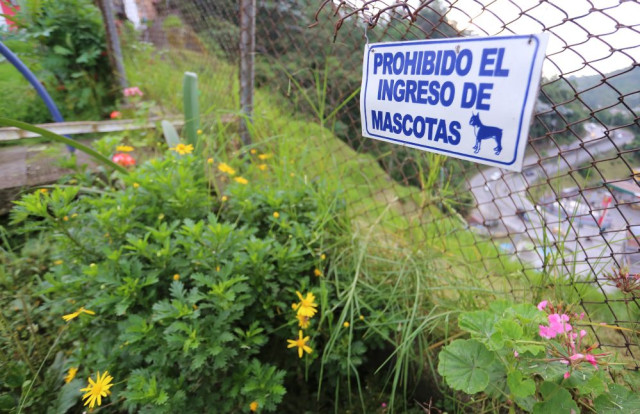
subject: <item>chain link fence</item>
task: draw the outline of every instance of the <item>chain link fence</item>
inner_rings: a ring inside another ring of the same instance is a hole
[[[618,349],[630,369],[638,370],[639,291],[627,286],[640,271],[640,34],[640,4],[634,1],[582,0],[573,2],[535,0],[369,1],[256,0],[255,9],[255,85],[288,108],[299,119],[322,124],[346,147],[370,158],[378,168],[367,171],[360,184],[343,190],[370,198],[371,202],[352,203],[348,210],[351,217],[377,217],[392,209],[400,219],[393,222],[393,233],[401,235],[406,246],[426,246],[457,255],[479,271],[483,283],[514,298],[531,300],[533,289],[562,288],[575,291],[588,321],[605,321],[614,328],[604,335],[599,327],[590,326],[604,350]],[[529,34],[541,32],[550,34],[541,87],[535,110],[522,173],[514,173],[361,137],[358,91],[361,82],[363,45],[368,42],[428,39],[481,35]],[[242,13],[239,0],[153,1],[157,16],[142,36],[160,49],[192,50],[207,66],[220,67],[222,61],[235,71],[220,70],[200,80],[201,88],[215,87],[221,97],[211,105],[236,111],[241,107],[238,73],[241,51]],[[324,145],[309,136],[309,147]]]

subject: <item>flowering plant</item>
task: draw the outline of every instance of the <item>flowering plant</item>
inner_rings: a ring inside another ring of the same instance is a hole
[[[524,411],[537,413],[558,412],[580,412],[583,408],[595,412],[608,412],[607,408],[617,403],[621,409],[640,405],[640,398],[623,387],[612,383],[610,374],[604,372],[613,368],[606,353],[596,353],[598,346],[585,329],[578,329],[578,325],[585,325],[583,313],[577,314],[560,305],[554,305],[545,300],[536,306],[503,302],[492,303],[489,309],[462,313],[459,318],[459,327],[471,335],[471,339],[457,339],[442,349],[439,356],[438,371],[451,388],[470,394],[483,392],[499,403],[513,408],[514,404]]]
[[[25,195],[13,213],[13,224],[31,221],[56,240],[54,255],[64,258],[43,276],[42,290],[48,312],[59,315],[59,323],[66,323],[65,339],[69,350],[61,360],[69,380],[65,387],[75,392],[78,412],[83,403],[100,406],[107,397],[116,412],[224,412],[275,412],[284,395],[288,367],[299,367],[299,358],[282,352],[291,338],[283,326],[293,325],[289,313],[297,291],[305,292],[299,314],[312,316],[319,311],[309,288],[320,279],[313,275],[323,237],[329,236],[332,213],[318,214],[321,188],[297,180],[284,190],[266,184],[240,183],[230,180],[221,194],[212,194],[205,177],[206,159],[169,150],[163,158],[141,163],[127,175],[115,175],[112,184],[105,184],[96,192],[81,193],[75,185]],[[308,334],[297,335],[295,351],[308,354],[312,351]],[[83,386],[78,378],[92,378]]]

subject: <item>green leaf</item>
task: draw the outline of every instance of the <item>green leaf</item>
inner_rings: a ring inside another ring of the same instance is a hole
[[[493,362],[495,358],[495,353],[491,352],[481,343],[475,340],[455,340],[440,352],[439,357],[438,371],[452,388],[463,391],[469,394],[473,394],[485,390],[488,385]]]
[[[64,414],[78,402],[79,398],[82,394],[81,389],[84,382],[78,379],[75,379],[61,387],[56,399],[48,410],[47,414]]]
[[[609,393],[600,395],[594,402],[596,412],[600,414],[619,413],[631,414],[632,413],[640,413],[640,396],[620,385],[614,384],[609,386]]]
[[[604,376],[608,374],[601,370],[597,370],[593,367],[589,366],[582,366],[580,370],[574,370],[569,377],[563,384],[566,388],[576,388],[580,395],[588,396],[588,397],[593,398],[605,392],[606,388],[605,383]]]
[[[523,364],[519,367],[523,373],[532,375],[535,374],[540,375],[544,380],[549,381],[561,381],[564,375],[568,370],[567,366],[562,364],[558,362],[547,362],[542,361],[538,362],[533,362],[528,364]]]
[[[477,311],[461,314],[459,320],[459,327],[464,330],[472,334],[472,336],[483,341],[489,340],[494,331],[494,326],[498,319],[496,315],[489,311],[480,310],[482,311]]]
[[[495,326],[496,331],[492,334],[490,339],[487,343],[488,348],[491,350],[498,350],[503,348],[507,342],[512,342],[522,338],[523,332],[522,327],[515,322],[507,319],[504,319],[497,322]]]
[[[174,126],[167,120],[163,120],[161,123],[162,128],[164,137],[168,147],[173,148],[177,146],[180,142],[178,134]]]
[[[545,322],[546,318],[545,314],[537,309],[534,305],[528,304],[517,304],[512,307],[512,311],[514,315],[524,322],[533,322],[540,323]]]
[[[59,45],[55,45],[53,48],[54,53],[59,54],[57,55],[67,56],[72,54],[72,52],[70,50]]]
[[[517,397],[524,398],[534,394],[536,389],[535,383],[532,379],[528,378],[523,378],[521,371],[514,371],[509,373],[507,377],[507,383],[512,394]]]
[[[4,411],[8,411],[16,407],[17,403],[17,401],[15,398],[8,394],[4,394],[0,395],[0,410]]]
[[[580,412],[576,403],[573,399],[569,391],[551,382],[545,382],[540,386],[540,391],[543,397],[544,401],[535,404],[533,410],[533,414],[547,414],[551,413],[556,414],[576,414]]]

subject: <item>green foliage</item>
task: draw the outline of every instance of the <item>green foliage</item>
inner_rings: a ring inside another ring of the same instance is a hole
[[[169,148],[173,148],[177,146],[180,142],[180,138],[174,126],[167,120],[163,120],[161,123],[164,138],[166,143]]]
[[[495,354],[489,351],[482,343],[472,340],[456,340],[446,347],[440,354],[440,362],[438,367],[438,371],[452,388],[463,391],[469,394],[473,394],[485,390],[489,385],[494,370],[500,369],[499,365],[495,363]]]
[[[64,116],[69,119],[102,118],[112,110],[117,95],[113,88],[114,77],[106,53],[105,33],[99,9],[89,0],[45,0],[29,2],[16,16],[16,22],[23,31],[24,39],[37,41],[37,53],[49,91],[60,108]]]
[[[613,373],[614,365],[608,366],[602,359],[606,354],[591,354],[593,347],[585,346],[587,332],[573,329],[579,321],[578,315],[561,314],[544,301],[539,307],[551,309],[548,314],[528,304],[514,304],[507,302],[493,302],[488,309],[462,313],[459,318],[459,327],[471,335],[471,339],[453,341],[440,352],[438,370],[450,387],[468,394],[485,393],[497,406],[515,403],[525,412],[542,413],[579,411],[579,406],[598,412],[605,412],[607,407],[617,407],[625,412],[632,412],[640,403],[640,399],[625,388],[611,382],[611,376],[598,368],[606,367]],[[551,328],[553,320],[561,321],[566,316],[565,322],[553,329],[567,330],[548,339],[544,337],[547,320]]]
[[[66,187],[25,195],[12,214],[13,225],[30,223],[55,238],[56,254],[64,255],[64,261],[45,274],[40,288],[48,312],[59,317],[82,306],[96,312],[96,316],[83,315],[69,323],[65,339],[70,351],[69,359],[80,367],[81,378],[106,369],[115,379],[112,401],[123,398],[127,410],[149,412],[206,411],[215,406],[221,412],[247,411],[250,402],[257,401],[262,411],[275,411],[285,392],[283,384],[291,355],[285,354],[288,318],[283,313],[295,297],[295,291],[308,288],[319,279],[311,277],[317,250],[331,228],[331,211],[319,211],[319,187],[305,185],[302,180],[282,191],[263,185],[244,185],[233,181],[225,187],[225,203],[211,196],[202,160],[189,156],[168,155],[163,159],[152,160],[98,192],[80,192],[78,187]],[[66,396],[61,388],[61,407],[67,407]]]
[[[10,114],[13,118],[32,123],[43,123],[51,120],[51,117],[44,103],[30,84],[23,77],[14,66],[7,62],[0,62],[0,114]],[[11,43],[18,43],[16,42],[4,42],[12,51],[17,54],[16,48]],[[37,71],[32,65],[28,65],[32,70]],[[36,47],[32,42],[31,47]],[[25,59],[24,55],[19,58]]]

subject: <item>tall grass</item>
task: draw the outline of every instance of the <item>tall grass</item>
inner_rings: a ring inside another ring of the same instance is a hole
[[[563,247],[568,235],[559,235],[558,249],[545,255],[542,270],[524,269],[521,263],[498,250],[496,243],[473,233],[455,210],[457,195],[452,191],[435,191],[442,156],[426,155],[430,169],[420,173],[420,189],[404,186],[390,179],[373,156],[356,152],[326,128],[335,111],[325,107],[327,72],[316,72],[316,89],[305,93],[292,74],[286,73],[314,112],[313,116],[295,113],[295,107],[284,97],[264,87],[256,91],[251,147],[242,149],[234,124],[222,121],[221,113],[239,114],[237,71],[232,65],[219,59],[188,52],[139,50],[128,54],[127,65],[130,81],[139,86],[168,113],[179,113],[182,104],[181,89],[182,73],[188,70],[199,74],[205,130],[214,138],[204,150],[224,157],[242,157],[252,148],[277,154],[269,177],[285,187],[292,179],[320,182],[344,199],[343,235],[326,248],[332,252],[330,268],[326,274],[325,289],[334,289],[340,300],[329,304],[326,293],[320,298],[323,310],[321,324],[332,332],[321,355],[323,366],[338,356],[345,333],[340,327],[348,321],[346,363],[348,374],[344,388],[349,395],[360,395],[355,403],[364,411],[371,407],[358,366],[359,351],[350,347],[356,334],[379,339],[381,349],[386,352],[373,374],[382,378],[390,393],[389,410],[406,411],[422,380],[437,377],[435,367],[439,348],[458,334],[456,321],[458,312],[483,308],[496,299],[536,302],[546,298],[565,303],[602,302],[602,293],[590,283],[585,283],[573,273],[567,278],[563,265],[569,252]],[[624,303],[603,303],[589,318],[610,320],[617,315],[639,316],[625,311]],[[469,410],[466,402],[452,398],[455,410]],[[546,246],[553,243],[545,229],[540,236]],[[598,333],[610,340],[619,334],[609,330]],[[364,324],[360,323],[360,314],[366,318]]]

